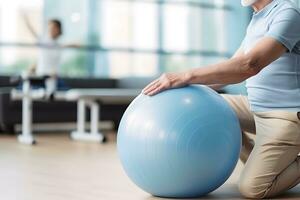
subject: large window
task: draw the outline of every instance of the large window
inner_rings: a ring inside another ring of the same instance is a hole
[[[110,75],[115,77],[124,76],[145,76],[154,75],[164,71],[176,71],[198,66],[213,61],[222,60],[231,54],[226,47],[226,16],[233,12],[233,8],[225,4],[225,1],[156,1],[104,0],[102,3],[97,5],[98,10],[97,31],[102,37],[98,41],[98,45],[108,49],[106,66],[94,66],[97,67],[107,68],[105,71]]]
[[[176,71],[196,67],[225,59],[231,55],[240,42],[244,33],[248,19],[247,10],[243,12],[237,0],[63,0],[34,0],[32,4],[35,8],[26,7],[26,9],[34,9],[34,12],[30,12],[37,29],[43,27],[48,19],[55,18],[61,19],[64,24],[64,35],[62,39],[64,43],[80,43],[86,48],[76,49],[62,49],[63,60],[60,67],[62,75],[69,76],[96,76],[113,77],[136,76],[153,76],[165,71]],[[31,49],[14,46],[14,52],[21,51],[30,53],[30,55],[22,54],[23,58],[10,53],[9,47],[1,47],[0,56],[8,61],[11,54],[10,62],[0,60],[1,71],[16,71],[37,59],[37,49],[33,45]],[[9,41],[29,44],[33,42],[28,35],[28,31],[23,30],[16,35],[27,35],[26,38],[18,37]],[[2,20],[0,24],[1,29],[8,27]],[[0,33],[0,42],[8,41],[3,37]],[[16,15],[20,24],[22,16]],[[16,0],[22,7],[26,4]]]

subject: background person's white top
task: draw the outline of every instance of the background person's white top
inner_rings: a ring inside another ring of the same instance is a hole
[[[59,68],[61,60],[61,50],[57,47],[59,47],[59,44],[57,40],[54,40],[48,37],[42,39],[38,42],[43,46],[39,49],[39,54],[37,66],[36,70],[36,74],[40,76],[49,75],[51,75],[59,73]]]
[[[245,52],[249,52],[259,40],[265,37],[272,37],[284,45],[289,50],[285,54],[265,68],[257,75],[248,79],[246,84],[248,93],[248,97],[252,111],[259,112],[275,110],[296,111],[300,111],[300,12],[295,4],[288,0],[274,0],[262,10],[254,14],[248,27],[246,36],[243,42],[242,46]]]

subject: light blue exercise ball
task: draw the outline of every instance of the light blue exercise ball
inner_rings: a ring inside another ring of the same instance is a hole
[[[141,94],[132,102],[126,111],[121,121],[118,132],[117,143],[118,151],[121,162],[126,173],[135,184],[145,191],[155,196],[174,198],[187,198],[203,196],[213,191],[219,187],[228,179],[235,167],[238,160],[241,146],[241,131],[238,119],[232,109],[223,98],[214,91],[205,86],[189,86],[184,88],[168,90],[152,97]]]

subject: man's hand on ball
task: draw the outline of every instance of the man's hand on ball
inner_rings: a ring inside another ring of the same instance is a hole
[[[165,73],[162,75],[157,79],[152,82],[147,86],[144,88],[143,92],[145,95],[152,96],[157,94],[163,91],[168,89],[175,88],[183,87],[189,84],[190,77],[191,77],[189,73],[187,72],[184,72],[180,73]]]

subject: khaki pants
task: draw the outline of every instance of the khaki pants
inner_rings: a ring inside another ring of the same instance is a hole
[[[223,95],[224,99],[229,103],[236,113],[240,121],[243,137],[243,144],[240,158],[246,164],[240,178],[239,185],[240,192],[246,197],[251,198],[264,198],[273,197],[282,193],[285,191],[290,189],[300,183],[300,156],[298,156],[300,149],[300,124],[299,113],[295,112],[277,111],[252,113],[250,110],[248,101],[245,96],[231,95]],[[254,137],[250,137],[251,133]]]

